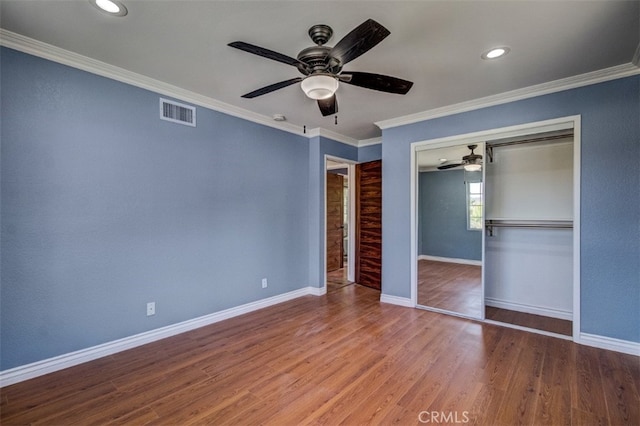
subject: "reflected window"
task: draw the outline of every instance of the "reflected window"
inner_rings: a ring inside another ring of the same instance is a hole
[[[482,230],[483,207],[482,202],[483,182],[467,182],[467,230]]]

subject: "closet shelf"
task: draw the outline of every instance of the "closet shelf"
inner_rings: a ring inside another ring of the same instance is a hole
[[[485,220],[485,228],[487,231],[488,236],[493,236],[493,228],[500,227],[523,228],[533,228],[556,229],[573,229],[573,221],[569,220],[527,220],[491,219]]]

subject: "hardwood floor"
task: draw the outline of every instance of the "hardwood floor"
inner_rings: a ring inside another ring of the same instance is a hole
[[[550,332],[568,336],[572,336],[572,321],[558,319],[545,316],[531,314],[504,309],[486,306],[485,311],[485,318],[492,320]]]
[[[354,283],[348,280],[348,276],[347,259],[344,263],[345,267],[328,272],[327,271],[326,279],[327,287],[327,291],[331,291],[343,287],[343,286],[352,284]]]
[[[1,389],[0,393],[2,425],[33,424],[60,425],[148,424],[285,425],[316,424],[409,424],[454,422],[485,425],[542,424],[589,425],[593,424],[640,425],[640,363],[638,357],[587,347],[564,340],[481,323],[427,311],[379,303],[379,292],[355,284],[329,291],[325,297],[307,296]]]
[[[481,266],[461,264],[428,260],[418,260],[418,304],[463,314],[471,317],[482,318],[482,274]]]

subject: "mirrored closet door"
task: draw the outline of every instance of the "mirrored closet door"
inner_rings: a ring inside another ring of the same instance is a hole
[[[483,204],[484,192],[482,160],[484,144],[462,145],[433,148],[424,147],[416,153],[417,185],[416,213],[417,217],[417,304],[422,307],[474,318],[483,318],[484,304],[482,268],[483,260]]]

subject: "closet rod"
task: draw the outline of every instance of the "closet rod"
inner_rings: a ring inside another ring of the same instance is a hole
[[[573,221],[541,220],[532,220],[528,221],[524,220],[516,221],[518,220],[485,220],[485,227],[489,236],[493,236],[493,228],[498,227],[527,228],[563,229],[573,229]]]

